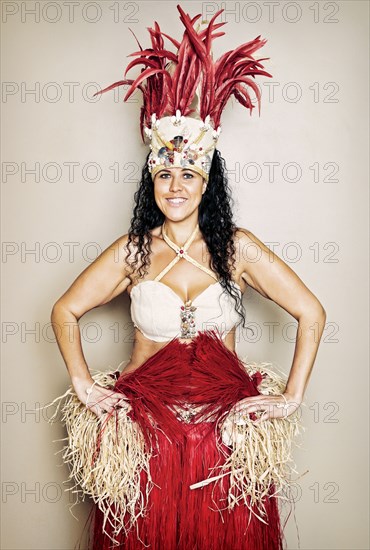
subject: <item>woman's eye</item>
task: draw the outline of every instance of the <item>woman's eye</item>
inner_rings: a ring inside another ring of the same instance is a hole
[[[166,179],[168,175],[169,177],[170,175],[171,174],[164,172],[163,173],[159,175],[159,179],[160,178]],[[189,176],[191,178],[195,177],[194,176],[193,174],[189,172],[190,173],[183,173],[183,177],[185,177]]]

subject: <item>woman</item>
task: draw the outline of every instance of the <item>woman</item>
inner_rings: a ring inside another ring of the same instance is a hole
[[[108,438],[105,469],[115,471],[117,463],[128,476],[113,483],[109,493],[96,500],[91,548],[103,550],[111,547],[113,540],[121,548],[220,550],[224,549],[281,550],[283,537],[273,483],[256,485],[257,493],[247,493],[252,485],[244,467],[236,467],[233,460],[240,455],[234,432],[226,429],[225,418],[234,426],[247,425],[250,434],[254,433],[250,422],[264,431],[273,419],[285,419],[296,412],[303,399],[325,324],[326,314],[320,302],[291,269],[250,231],[234,225],[224,162],[216,146],[220,130],[218,124],[224,101],[205,106],[205,92],[200,100],[200,120],[189,116],[195,88],[200,83],[195,75],[186,103],[176,103],[176,93],[170,99],[174,116],[161,116],[172,109],[161,102],[168,92],[163,65],[163,37],[157,25],[151,30],[152,44],[147,70],[134,81],[122,81],[114,85],[128,83],[132,86],[125,99],[147,78],[148,86],[144,90],[144,112],[146,123],[145,132],[151,140],[151,152],[144,167],[129,232],[115,241],[81,274],[53,307],[52,318],[60,350],[66,363],[77,399],[97,420],[101,436],[94,440],[100,453],[107,419],[114,420],[117,431]],[[260,392],[261,373],[248,373],[235,351],[237,325],[245,320],[242,297],[248,285],[283,308],[298,321],[298,334],[292,367],[284,391],[276,395]],[[135,337],[130,359],[111,384],[99,383],[90,372],[82,351],[78,321],[87,311],[107,303],[125,291],[130,294]],[[191,19],[178,7],[186,29],[172,78],[184,93],[184,82],[177,73],[180,57],[191,81],[191,72],[181,56],[181,48],[186,48],[193,64],[200,48],[212,34],[214,17],[205,31],[195,33]],[[264,43],[258,39],[248,44],[248,70],[266,74],[251,54]],[[260,447],[252,467],[248,464],[249,475],[266,457]],[[207,108],[212,112],[213,126],[206,114]],[[140,46],[140,63],[147,53]],[[74,338],[66,329],[73,324]],[[157,77],[155,90],[149,83]]]

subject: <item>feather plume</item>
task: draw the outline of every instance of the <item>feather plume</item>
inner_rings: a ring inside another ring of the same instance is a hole
[[[148,28],[152,47],[143,49],[132,30],[140,49],[127,57],[137,57],[126,66],[124,77],[132,68],[142,65],[141,73],[134,79],[125,79],[118,81],[99,91],[95,95],[104,93],[118,86],[128,85],[129,88],[124,98],[124,102],[138,89],[142,92],[143,100],[140,117],[140,128],[142,139],[145,143],[144,126],[151,127],[151,116],[155,113],[157,118],[174,115],[178,109],[183,116],[189,116],[196,110],[191,107],[194,99],[198,99],[198,116],[203,120],[209,115],[215,129],[219,127],[223,110],[232,94],[238,102],[252,113],[254,106],[249,90],[253,91],[257,101],[259,115],[261,110],[261,93],[255,81],[256,76],[272,77],[260,62],[270,58],[254,59],[253,54],[266,44],[267,40],[260,36],[225,53],[215,63],[212,56],[212,45],[215,38],[223,36],[225,32],[214,32],[226,23],[214,22],[224,9],[218,10],[204,29],[200,30],[200,22],[195,29],[195,24],[202,15],[198,14],[192,18],[177,4],[181,22],[185,28],[181,42],[161,31],[159,24],[155,20],[153,28]],[[177,49],[175,53],[164,46],[164,37]]]

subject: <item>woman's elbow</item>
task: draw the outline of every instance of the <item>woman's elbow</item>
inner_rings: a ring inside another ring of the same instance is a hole
[[[321,302],[317,300],[313,305],[311,309],[311,315],[316,318],[317,321],[320,321],[320,323],[325,324],[326,318],[327,316],[326,311]]]
[[[327,317],[326,311],[322,303],[316,298],[316,307],[317,315],[325,320],[326,320],[326,315]]]
[[[69,310],[66,308],[66,304],[60,299],[58,299],[54,304],[51,310],[50,316],[51,320],[51,321],[55,321],[59,316]]]
[[[325,309],[321,303],[318,299],[314,298],[304,304],[301,305],[300,312],[298,316],[297,315],[298,320],[306,319],[306,320],[311,322],[314,321],[318,321],[323,324],[325,323],[327,314]]]

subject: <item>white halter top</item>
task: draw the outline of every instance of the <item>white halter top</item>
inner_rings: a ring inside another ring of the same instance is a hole
[[[179,247],[169,239],[164,230],[162,232],[163,237],[167,244],[176,251],[177,255],[154,279],[140,282],[133,287],[130,294],[131,302],[130,312],[135,327],[147,338],[156,342],[165,342],[175,338],[194,338],[200,330],[216,330],[223,340],[240,319],[235,307],[235,301],[223,288],[214,273],[187,254],[187,250],[194,238],[198,229],[198,224],[192,234],[186,242],[183,247]],[[182,257],[214,278],[216,282],[211,284],[195,298],[184,303],[178,294],[160,280]],[[235,282],[230,283],[241,293],[240,286]]]

